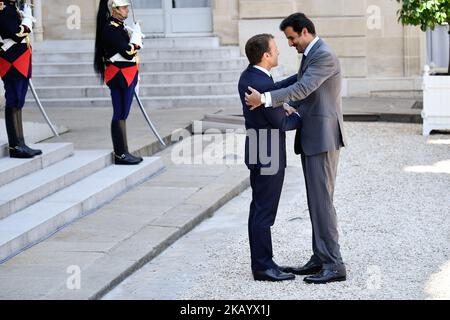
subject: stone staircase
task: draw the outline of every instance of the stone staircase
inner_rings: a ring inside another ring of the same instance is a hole
[[[82,151],[74,150],[72,143],[35,144],[31,146],[43,149],[43,155],[32,159],[12,159],[7,157],[6,143],[0,143],[0,264],[31,246],[47,238],[65,226],[107,203],[117,196],[159,172],[165,167],[159,157],[144,158],[144,162],[137,166],[120,166],[112,165],[112,155],[110,150],[90,150]]]
[[[140,55],[140,71],[141,77],[140,96],[147,108],[193,107],[214,105],[220,107],[235,106],[240,104],[237,92],[237,84],[240,74],[247,64],[247,60],[240,55],[240,50],[238,46],[220,47],[218,38],[212,37],[198,38],[168,38],[146,39],[145,46]],[[39,96],[46,107],[111,107],[109,89],[102,84],[94,73],[92,65],[94,45],[92,41],[53,41],[34,44],[33,60],[33,80]],[[27,103],[35,104],[30,92],[27,97]]]

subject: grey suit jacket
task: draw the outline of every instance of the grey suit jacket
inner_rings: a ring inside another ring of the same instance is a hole
[[[312,47],[312,48],[303,62],[298,74],[298,81],[294,84],[286,88],[277,90],[271,92],[273,107],[279,107],[285,102],[292,102],[296,105],[303,119],[303,126],[296,132],[295,147],[295,153],[310,156],[329,151],[337,150],[346,145],[346,140],[343,125],[342,100],[341,93],[341,70],[340,63],[337,57],[330,47],[321,39]]]

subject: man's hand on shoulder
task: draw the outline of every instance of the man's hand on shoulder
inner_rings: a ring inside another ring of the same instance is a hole
[[[264,98],[261,98],[265,96],[263,95],[255,89],[251,87],[248,87],[248,90],[252,93],[250,94],[246,93],[245,95],[245,99],[246,103],[250,108],[250,110],[253,110],[265,103]]]

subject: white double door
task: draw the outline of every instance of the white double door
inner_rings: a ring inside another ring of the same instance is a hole
[[[201,34],[207,34],[212,33],[213,29],[212,20],[212,10],[211,6],[212,0],[133,0],[133,4],[135,12],[136,19],[142,21],[142,29],[145,34],[175,35],[190,34],[196,33]],[[132,15],[130,11],[130,19]]]

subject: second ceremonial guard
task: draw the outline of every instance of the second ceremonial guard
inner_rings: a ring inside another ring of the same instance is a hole
[[[110,89],[113,108],[113,115],[111,125],[111,133],[114,151],[114,156],[115,164],[128,165],[133,165],[138,164],[144,160],[140,157],[136,157],[129,153],[128,148],[126,132],[126,123],[131,107],[135,91],[138,81],[138,68],[137,53],[142,47],[142,41],[143,35],[139,24],[135,23],[132,29],[124,24],[128,16],[130,3],[126,0],[101,0],[97,17],[97,28],[95,50],[95,57],[94,66],[95,70]]]

